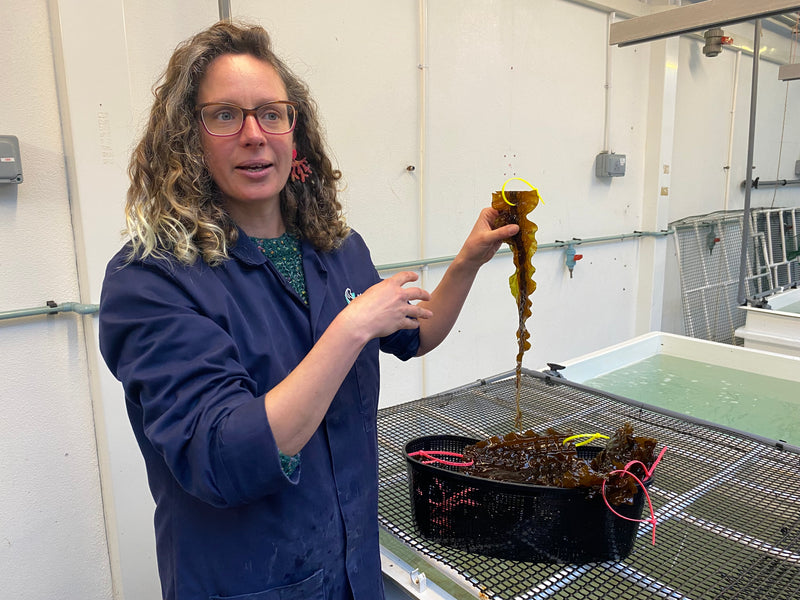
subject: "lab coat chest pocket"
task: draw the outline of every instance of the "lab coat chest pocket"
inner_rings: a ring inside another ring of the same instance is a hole
[[[210,596],[208,600],[325,600],[323,581],[324,570],[319,570],[309,577],[299,582],[289,585],[254,593],[231,596]]]
[[[367,344],[358,357],[354,366],[357,383],[360,409],[364,422],[365,430],[369,432],[374,429],[377,417],[378,398],[380,385],[378,352],[379,348],[379,340],[374,339]]]

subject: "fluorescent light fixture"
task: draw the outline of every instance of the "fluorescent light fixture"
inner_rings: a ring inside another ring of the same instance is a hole
[[[610,45],[626,46],[665,38],[700,30],[724,26],[750,20],[767,17],[800,9],[799,0],[705,0],[705,1],[611,24],[609,39]]]

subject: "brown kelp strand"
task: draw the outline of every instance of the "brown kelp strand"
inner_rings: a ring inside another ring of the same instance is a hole
[[[533,278],[535,270],[531,260],[537,248],[535,234],[538,229],[537,225],[528,219],[528,216],[539,203],[539,191],[518,191],[494,192],[492,196],[492,206],[499,214],[494,225],[498,227],[510,224],[518,224],[520,229],[517,234],[505,240],[512,250],[515,271],[509,278],[510,289],[517,303],[518,315],[518,327],[517,332],[518,350],[516,358],[516,408],[515,429],[522,430],[522,415],[520,407],[520,395],[522,360],[524,354],[531,346],[529,341],[530,335],[526,327],[527,320],[531,315],[531,302],[529,297],[537,287]]]

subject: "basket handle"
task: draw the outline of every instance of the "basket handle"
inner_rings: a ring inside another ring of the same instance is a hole
[[[598,433],[591,434],[588,433],[584,434],[578,434],[567,437],[562,441],[563,445],[570,441],[580,438],[587,438],[580,442],[574,443],[575,447],[583,446],[597,439],[609,439],[609,436]]]
[[[648,491],[643,482],[634,474],[628,469],[633,465],[638,463],[644,468],[646,475],[644,481],[649,480],[652,476],[653,472],[663,456],[668,447],[664,446],[658,456],[649,470],[641,461],[635,460],[629,462],[623,469],[619,469],[609,472],[609,476],[616,474],[629,475],[634,479],[641,488],[644,493],[648,504],[648,509],[651,516],[647,519],[636,519],[624,516],[615,510],[610,504],[607,499],[605,491],[607,479],[604,479],[601,489],[601,494],[606,505],[610,511],[618,517],[629,521],[645,523],[650,523],[652,526],[652,544],[655,545],[657,520],[654,514],[651,498]]]
[[[440,456],[456,457],[464,460],[463,454],[446,451],[439,451],[419,450],[408,454],[409,457],[422,457],[428,460],[420,461],[424,464],[429,464],[436,462],[450,466],[463,467],[473,466],[474,462],[475,461],[461,462],[450,461],[438,458]]]

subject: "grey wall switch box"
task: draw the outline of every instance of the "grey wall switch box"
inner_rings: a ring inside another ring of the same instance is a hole
[[[11,183],[20,184],[23,180],[21,160],[18,140],[16,136],[10,135],[0,135],[0,183]]]
[[[795,175],[796,175],[800,176],[800,160],[797,160],[795,164]]]
[[[595,170],[596,176],[601,178],[610,177],[619,177],[625,175],[626,161],[626,155],[606,152],[602,152],[596,156]]]

